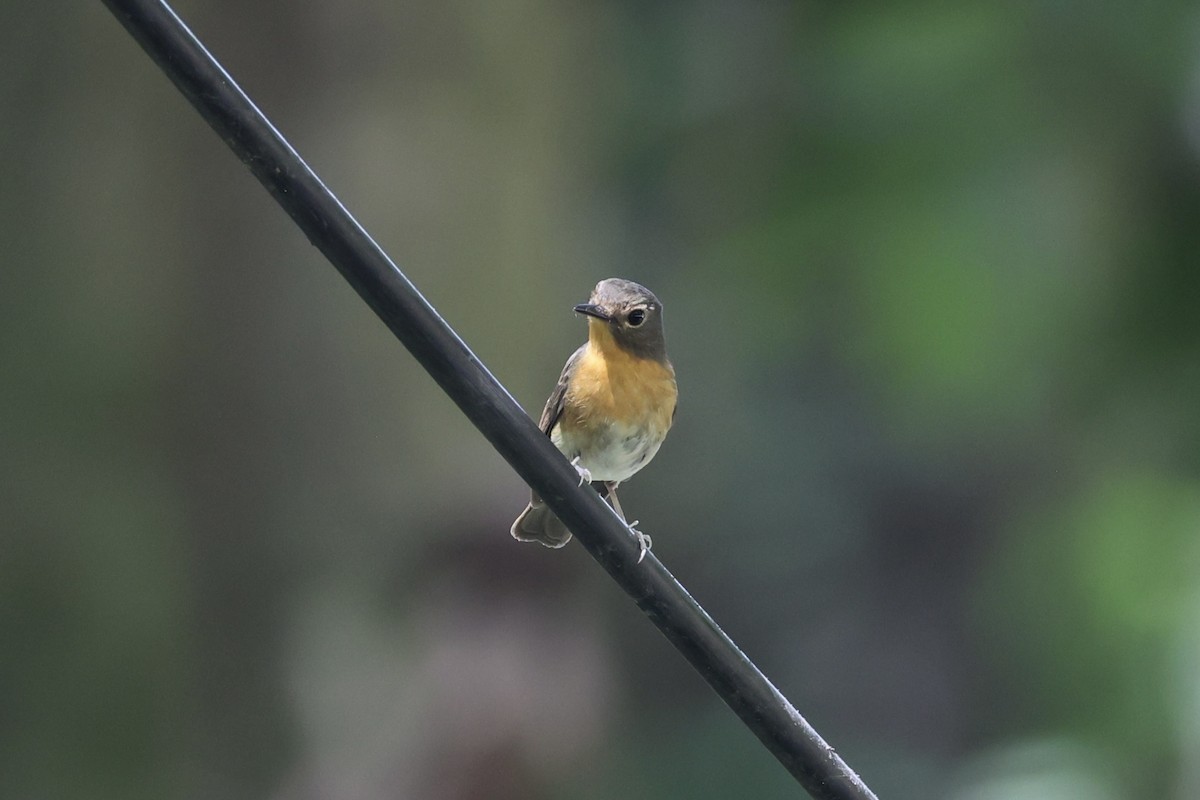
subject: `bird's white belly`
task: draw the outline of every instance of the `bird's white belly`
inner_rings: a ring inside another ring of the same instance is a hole
[[[653,435],[644,428],[611,424],[590,435],[587,442],[580,441],[577,437],[563,434],[561,426],[556,427],[552,433],[551,438],[556,447],[570,459],[579,458],[578,465],[588,470],[593,481],[616,482],[625,481],[647,464],[658,451],[665,437]]]

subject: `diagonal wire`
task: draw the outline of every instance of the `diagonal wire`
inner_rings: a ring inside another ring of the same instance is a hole
[[[312,171],[167,4],[158,0],[103,0],[109,9],[299,226],[511,466],[542,497],[591,554],[815,800],[874,800],[874,794],[703,610],[651,552],[640,565],[636,538],[596,493],[579,486],[577,474],[523,410]]]

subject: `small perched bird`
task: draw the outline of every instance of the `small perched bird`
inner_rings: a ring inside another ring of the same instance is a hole
[[[661,302],[643,285],[613,277],[597,284],[588,303],[576,305],[574,311],[588,316],[588,341],[569,358],[541,416],[539,426],[580,473],[581,481],[598,481],[618,514],[625,519],[616,495],[617,486],[643,468],[657,453],[671,426],[676,409],[677,387],[673,368],[666,355]],[[510,533],[519,541],[535,541],[552,548],[563,547],[571,538],[571,533],[534,492],[529,505],[513,524]],[[650,537],[635,530],[641,544],[640,561],[651,546]]]

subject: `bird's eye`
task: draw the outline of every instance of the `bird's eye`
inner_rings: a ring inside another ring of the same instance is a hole
[[[644,309],[634,309],[628,313],[628,324],[633,327],[638,327],[645,321],[646,313]]]

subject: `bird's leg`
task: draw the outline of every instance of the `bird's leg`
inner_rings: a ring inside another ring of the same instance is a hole
[[[629,524],[626,519],[616,494],[616,489],[620,482],[604,482],[606,497],[622,521],[626,523],[638,541],[640,550],[637,564],[641,562],[652,547],[652,540],[650,536],[638,530],[635,526],[640,523],[638,519]]]
[[[590,471],[579,464],[581,456],[576,456],[571,462],[571,464],[576,470],[579,476],[580,480],[579,486],[582,486],[586,483],[590,483],[592,479]]]
[[[616,490],[620,482],[612,481],[607,481],[603,483],[605,490],[605,497],[624,523],[626,519],[616,494]]]

